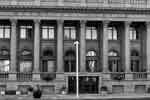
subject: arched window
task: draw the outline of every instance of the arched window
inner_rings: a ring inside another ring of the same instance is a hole
[[[42,63],[41,71],[44,72],[54,72],[55,70],[55,59],[53,49],[52,51],[49,47],[48,49],[43,50]]]
[[[31,56],[32,54],[33,53],[29,50],[24,49],[21,53],[22,56]]]
[[[0,55],[3,56],[9,56],[10,54],[9,50],[5,49],[1,49],[0,51]]]
[[[89,72],[96,72],[97,70],[97,56],[95,51],[88,51],[86,55],[86,70]]]
[[[75,72],[76,71],[76,67],[75,56],[75,52],[72,50],[70,50],[66,52],[65,55],[64,68],[65,72]]]
[[[111,50],[111,52],[110,50],[108,54],[109,58],[108,64],[109,66],[109,70],[112,72],[122,72],[123,70],[123,69],[120,65],[119,67],[120,63],[120,58],[118,52],[114,50]]]
[[[114,50],[113,50],[109,52],[109,56],[112,57],[117,57],[118,56],[118,52]]]
[[[88,51],[86,55],[86,56],[90,56],[88,57],[92,56],[96,56],[96,52],[94,51]]]
[[[145,70],[141,68],[140,63],[140,56],[138,51],[134,50],[132,50],[131,53],[131,64],[130,62],[131,66],[130,64],[131,68],[131,71],[134,72],[140,72]]]

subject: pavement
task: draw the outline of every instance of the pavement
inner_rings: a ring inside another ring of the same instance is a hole
[[[0,99],[1,100],[150,100],[150,94],[112,94],[114,95],[110,94],[108,95],[92,94],[87,94],[79,95],[79,97],[76,97],[76,95],[60,95],[56,94],[58,95],[44,95],[40,98],[42,99],[35,99],[30,95],[6,95],[2,96],[1,94]]]

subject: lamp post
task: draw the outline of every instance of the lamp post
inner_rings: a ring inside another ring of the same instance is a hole
[[[79,73],[78,72],[79,68],[78,64],[79,58],[78,56],[79,52],[79,42],[77,41],[75,41],[74,44],[76,47],[76,96],[78,99],[79,95]]]

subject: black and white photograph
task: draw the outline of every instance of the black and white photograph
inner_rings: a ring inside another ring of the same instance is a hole
[[[0,100],[150,100],[150,43],[150,18],[150,0],[0,0]]]

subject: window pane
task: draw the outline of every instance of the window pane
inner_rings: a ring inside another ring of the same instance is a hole
[[[69,39],[69,29],[67,28],[65,28],[64,33],[64,39]]]
[[[47,29],[42,29],[42,39],[48,39],[48,34]]]
[[[3,30],[0,26],[0,38],[3,38]]]
[[[71,29],[71,39],[76,39],[76,31],[73,27],[73,29]]]
[[[133,36],[132,32],[132,28],[131,27],[129,32],[130,36],[130,40],[134,39],[131,37],[133,37],[132,34]]]
[[[0,60],[0,71],[3,72],[8,72],[10,69],[10,61],[8,60]]]
[[[32,70],[32,62],[30,61],[21,61],[20,64],[20,72],[31,72]]]
[[[97,39],[97,32],[95,28],[93,31],[92,29],[92,39]]]
[[[113,40],[117,40],[117,31],[114,27],[113,32]]]
[[[87,70],[90,72],[95,72],[96,68],[96,61],[95,60],[91,60],[87,62],[88,66],[87,64],[88,67]]]
[[[87,29],[86,32],[86,39],[91,39],[91,30]]]
[[[54,39],[54,29],[52,28],[50,29],[49,30],[49,39]]]
[[[20,38],[22,39],[26,39],[26,29],[21,29],[20,34]]]
[[[56,70],[54,68],[56,67],[54,67],[55,63],[54,61],[48,61],[48,72],[54,72]]]
[[[112,27],[109,27],[108,30],[108,39],[111,40],[112,40]]]
[[[94,51],[89,51],[86,56],[96,56],[96,52]]]
[[[5,31],[5,38],[10,38],[10,29],[6,28]]]
[[[26,32],[27,36],[26,38],[28,39],[32,39],[32,28],[28,28],[26,29],[27,33]]]

